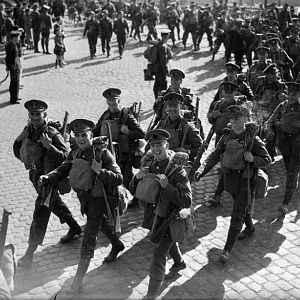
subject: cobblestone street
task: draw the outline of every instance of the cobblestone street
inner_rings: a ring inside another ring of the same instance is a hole
[[[141,124],[146,130],[152,117],[152,107],[154,99],[152,88],[153,82],[145,82],[142,74],[147,62],[142,55],[147,43],[140,43],[132,38],[128,38],[125,52],[122,61],[119,57],[116,39],[112,41],[112,55],[108,58],[102,54],[99,40],[96,59],[90,60],[87,39],[82,38],[83,27],[73,27],[66,22],[66,64],[64,68],[54,69],[55,56],[38,54],[27,51],[24,56],[22,82],[24,86],[20,93],[23,100],[21,105],[9,105],[9,79],[0,85],[0,159],[1,163],[0,174],[0,215],[4,207],[12,212],[6,241],[16,245],[18,259],[25,253],[36,193],[29,180],[24,165],[14,157],[12,146],[15,139],[27,123],[27,111],[22,104],[29,99],[40,99],[49,103],[48,115],[50,119],[63,121],[65,110],[69,112],[69,122],[76,118],[87,118],[96,121],[107,106],[101,92],[110,87],[119,87],[122,91],[121,100],[125,107],[142,100]],[[282,203],[285,181],[285,172],[281,156],[277,156],[275,162],[269,169],[269,192],[266,198],[256,202],[254,218],[256,225],[255,235],[249,239],[237,242],[233,250],[228,265],[223,265],[217,259],[225,243],[230,220],[232,201],[228,194],[224,192],[220,207],[212,208],[206,204],[207,198],[213,195],[218,177],[217,167],[193,186],[193,198],[197,226],[195,235],[181,248],[187,267],[176,280],[163,282],[159,299],[300,299],[300,192],[296,194],[284,219],[277,219],[277,208]],[[68,294],[66,289],[72,281],[77,267],[81,238],[67,245],[58,243],[61,236],[66,233],[68,226],[60,223],[57,217],[51,216],[43,246],[39,247],[34,257],[33,268],[29,270],[19,270],[16,276],[13,297],[17,299],[51,299],[57,294],[56,299],[141,299],[146,295],[149,278],[148,274],[154,248],[146,238],[148,231],[141,227],[143,212],[141,208],[127,211],[121,218],[122,231],[121,238],[126,247],[115,263],[103,264],[103,258],[111,251],[108,241],[101,233],[98,239],[96,251],[84,281],[84,288],[80,294]],[[216,56],[216,60],[212,62],[208,44],[205,38],[199,52],[191,52],[191,41],[185,52],[178,41],[170,67],[183,70],[187,76],[182,83],[201,99],[199,115],[207,135],[210,128],[206,115],[219,83],[225,75],[223,48]],[[85,224],[85,219],[80,215],[79,203],[75,192],[62,196],[81,226]],[[3,46],[0,50],[0,61],[5,58]],[[173,264],[168,259],[167,269]],[[51,52],[54,46],[52,33]],[[214,144],[214,139],[209,148],[208,153]]]

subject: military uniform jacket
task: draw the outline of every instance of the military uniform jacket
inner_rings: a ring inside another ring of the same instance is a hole
[[[121,20],[120,21],[119,19],[114,22],[113,30],[116,35],[121,37],[125,37],[126,35],[126,31],[128,34],[129,30],[129,29],[127,21],[125,19]]]
[[[263,63],[261,63],[257,61],[254,61],[250,68],[249,68],[247,76],[247,80],[251,89],[253,90],[253,92],[256,90],[258,82],[258,76],[262,76],[264,75],[263,72],[271,63],[271,61],[269,60],[267,60]]]
[[[115,196],[116,188],[117,186],[122,184],[122,176],[121,171],[115,160],[113,156],[107,149],[103,149],[100,158],[100,150],[95,147],[95,158],[97,162],[102,161],[102,168],[100,173],[98,176],[98,180],[101,180],[103,184],[108,198],[110,199]],[[48,174],[49,178],[50,184],[57,184],[61,180],[68,177],[70,171],[72,167],[72,163],[75,158],[80,158],[89,162],[91,162],[94,157],[93,146],[83,151],[79,149],[72,149],[68,155],[66,159],[59,167]],[[105,206],[105,202],[98,199],[92,198],[90,192],[92,191],[78,191],[77,194],[81,204],[81,211],[82,215],[85,211],[85,207],[89,201],[89,209],[93,211],[93,209],[102,211]],[[94,211],[95,215],[96,215],[100,212]],[[97,174],[95,172],[95,180]]]
[[[39,31],[40,29],[40,13],[37,11],[33,11],[31,14],[31,22],[33,31]]]
[[[57,129],[49,125],[45,122],[43,126],[35,130],[32,125],[29,125],[29,137],[33,142],[37,142],[40,138],[42,133],[46,133],[52,140],[52,144],[49,149],[42,147],[42,155],[43,159],[40,165],[36,166],[36,168],[40,175],[46,174],[54,169],[60,165],[65,159],[68,153],[68,150],[62,136]],[[20,151],[22,144],[22,140],[21,142],[16,140],[13,145],[14,155],[20,160]]]
[[[99,22],[95,19],[96,20],[88,20],[86,23],[85,28],[83,34],[84,37],[87,33],[88,36],[99,36],[100,34]]]
[[[167,75],[169,72],[168,68],[168,64],[169,60],[172,58],[172,53],[170,49],[167,45],[168,44],[162,44],[161,41],[158,45],[157,54],[158,72],[159,75]]]
[[[40,32],[43,33],[50,33],[50,29],[52,28],[52,24],[51,17],[49,14],[41,14],[40,17]]]
[[[128,111],[124,108],[121,109],[121,110],[115,113],[113,113],[108,109],[104,112],[98,121],[93,131],[95,137],[100,136],[101,128],[102,125],[105,120],[111,120],[118,119],[119,125],[124,125],[128,126],[129,132],[128,139],[129,137],[129,148],[131,148],[136,140],[145,138],[145,133],[140,126],[132,114],[128,113]],[[121,151],[122,153],[122,148]]]
[[[170,150],[175,150],[181,147],[182,142],[183,144],[183,148],[190,151],[189,156],[189,161],[194,161],[198,151],[202,144],[202,140],[199,133],[198,129],[193,124],[186,121],[181,115],[178,119],[172,122],[170,118],[160,121],[155,129],[163,129],[167,131],[171,134],[171,138],[169,141],[170,146]],[[183,139],[186,130],[186,136],[184,142]],[[173,144],[172,139],[175,139]]]
[[[250,151],[254,157],[254,161],[249,164],[250,168],[250,178],[252,178],[254,174],[253,169],[256,168],[263,168],[268,166],[271,162],[271,158],[268,153],[264,145],[264,144],[258,136],[256,136],[255,125],[251,123],[246,124],[246,130],[239,135],[235,133],[229,129],[224,129],[224,135],[222,136],[215,149],[207,158],[201,168],[203,176],[209,172],[218,162],[221,162],[222,170],[224,174],[225,182],[225,190],[232,194],[238,194],[238,184],[237,180],[243,178],[247,178],[246,167],[244,171],[237,171],[223,167],[222,164],[223,157],[228,141],[232,139],[235,139],[245,143],[246,150],[249,150],[250,145],[253,138],[254,138],[254,142],[251,151]]]
[[[6,65],[9,70],[13,70],[20,69],[21,67],[21,63],[20,58],[22,55],[22,48],[20,44],[21,43],[15,43],[12,41],[8,41],[5,47],[6,55],[5,59]]]
[[[111,37],[113,32],[113,27],[111,19],[107,18],[102,18],[100,21],[99,26],[100,24],[100,35],[103,37]]]

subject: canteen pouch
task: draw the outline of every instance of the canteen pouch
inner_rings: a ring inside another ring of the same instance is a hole
[[[147,203],[155,204],[157,202],[160,191],[160,185],[157,180],[156,178],[156,174],[150,173],[149,174],[145,174],[145,176],[138,182],[135,193],[135,197],[138,199]]]
[[[267,196],[268,180],[268,176],[263,170],[259,169],[258,168],[258,173],[257,177],[256,188],[255,198],[258,199],[264,198]]]
[[[192,212],[190,208],[185,208],[180,211],[174,217],[171,221],[169,225],[170,229],[171,237],[174,242],[185,243],[188,238],[192,236],[195,230],[196,226],[194,217]]]
[[[150,71],[148,68],[143,70],[144,72],[144,81],[150,81],[154,80],[153,75],[152,77],[151,69]]]

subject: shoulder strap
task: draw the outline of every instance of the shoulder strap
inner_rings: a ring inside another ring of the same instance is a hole
[[[183,137],[181,141],[180,148],[182,148],[184,144],[187,134],[188,130],[188,124],[184,124],[183,133]]]

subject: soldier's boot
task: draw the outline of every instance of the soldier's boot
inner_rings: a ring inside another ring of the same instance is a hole
[[[224,263],[228,262],[228,261],[230,257],[230,253],[240,233],[240,230],[230,227],[228,234],[226,243],[222,252],[220,255],[219,260]]]
[[[73,217],[71,217],[67,219],[66,222],[69,226],[70,228],[66,235],[65,235],[60,239],[60,243],[68,243],[77,238],[82,232],[82,230],[80,226]]]
[[[125,245],[123,243],[115,233],[113,233],[113,231],[112,226],[108,225],[107,223],[103,223],[102,230],[102,231],[107,237],[110,241],[112,245],[111,251],[110,252],[107,257],[105,257],[103,262],[108,263],[110,263],[116,261],[118,254],[124,250],[125,249]]]
[[[157,280],[153,278],[150,278],[147,294],[145,298],[143,299],[152,300],[156,299],[159,291],[160,285],[161,287],[162,282],[161,280]]]
[[[255,231],[255,227],[252,221],[252,215],[250,214],[246,214],[245,220],[245,224],[246,226],[244,230],[239,234],[238,239],[238,240],[242,240],[252,236],[253,235]]]
[[[83,285],[83,279],[86,273],[90,263],[91,258],[80,258],[77,270],[73,281],[71,285],[71,290],[74,291],[79,291],[82,289]]]
[[[280,216],[285,216],[288,212],[288,206],[290,202],[291,201],[294,194],[295,189],[293,188],[289,188],[289,186],[287,186],[286,189],[284,199],[282,204],[278,209],[278,213],[279,211]]]
[[[24,256],[19,259],[17,266],[24,269],[31,268],[33,259],[34,252],[35,252],[38,246],[39,245],[29,245]]]

